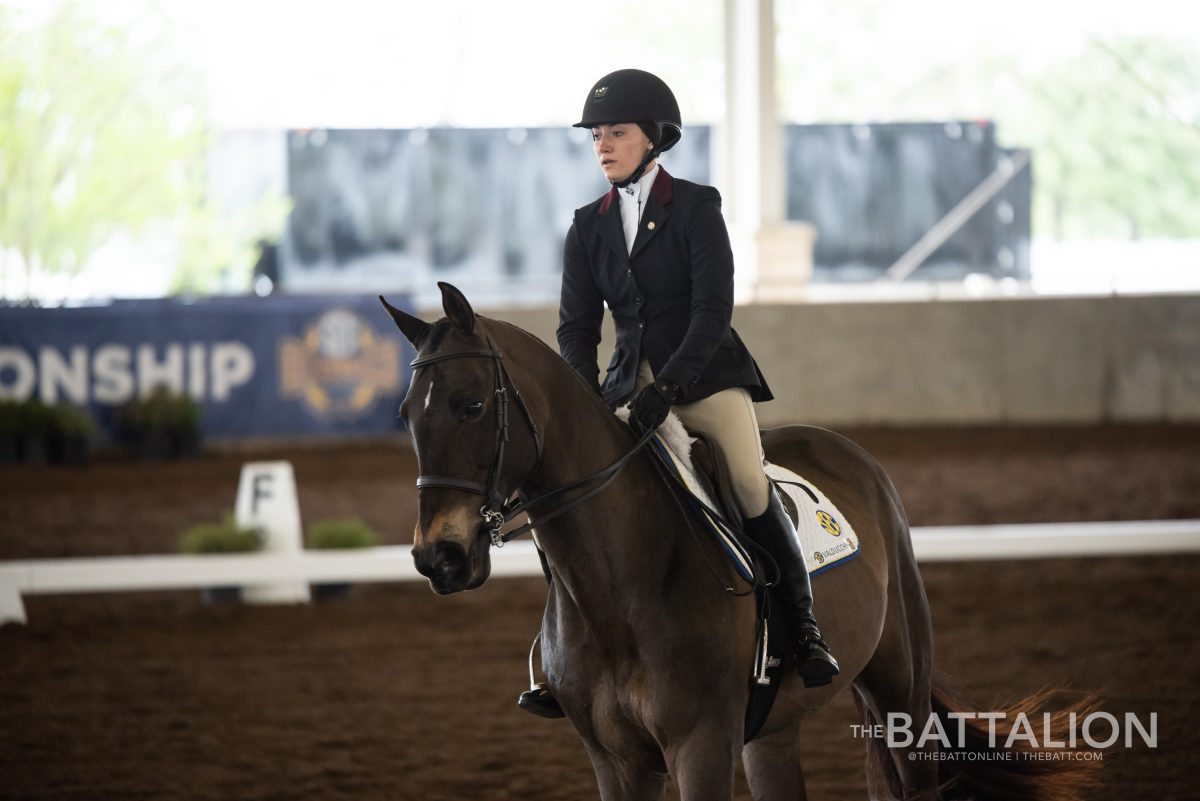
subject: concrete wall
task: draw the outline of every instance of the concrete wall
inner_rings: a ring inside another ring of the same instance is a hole
[[[1132,422],[1139,421],[1200,422],[1200,295],[1082,298],[1038,298],[738,306],[733,323],[755,355],[777,398],[757,407],[761,424],[768,426],[800,421],[820,425],[878,425]],[[515,323],[553,345],[558,312],[550,307],[479,312]],[[599,363],[606,364],[613,333],[607,326]]]

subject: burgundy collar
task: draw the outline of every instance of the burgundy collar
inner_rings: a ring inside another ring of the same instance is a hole
[[[673,179],[664,167],[659,164],[659,171],[650,189],[650,196],[661,205],[669,204],[672,200],[673,194]],[[603,216],[614,204],[618,203],[618,189],[614,186],[604,198],[599,208],[598,215]]]

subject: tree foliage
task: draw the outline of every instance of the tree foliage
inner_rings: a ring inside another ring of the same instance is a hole
[[[1033,151],[1035,233],[1058,237],[1200,237],[1200,57],[1190,36],[1085,35],[1088,20],[1074,20],[1065,6],[1028,16],[1005,5],[951,4],[933,0],[891,3],[886,0],[859,0],[847,3],[819,2],[776,5],[780,19],[779,86],[783,119],[811,122],[833,121],[995,119],[1000,140],[1008,146],[1029,148]]]
[[[91,21],[75,5],[64,5],[46,20],[32,26],[0,9],[0,250],[5,257],[3,278],[7,278],[14,252],[25,271],[27,287],[34,271],[75,273],[110,238],[119,233],[135,235],[154,221],[174,218],[195,206],[202,185],[196,169],[210,143],[196,85],[182,68],[174,67],[155,46],[132,42],[123,30]]]
[[[1080,235],[1129,237],[1200,237],[1200,59],[1193,50],[1161,39],[1130,38],[1114,41],[1091,40],[1079,54],[1026,81],[1032,108],[1024,126],[1014,126],[1014,132],[1028,136],[1035,148],[1038,228],[1061,238]]]

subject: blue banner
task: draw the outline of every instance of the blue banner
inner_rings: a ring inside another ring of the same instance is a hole
[[[201,406],[201,428],[205,436],[216,438],[274,436],[360,434],[400,430],[397,410],[406,388],[411,349],[375,296],[340,296],[329,298],[235,298],[190,302],[177,300],[121,301],[104,306],[58,309],[0,308],[0,398],[21,401],[33,398],[48,404],[65,403],[89,408],[102,428],[113,434],[117,407],[160,386],[195,399]],[[400,308],[412,309],[406,297],[388,298]]]

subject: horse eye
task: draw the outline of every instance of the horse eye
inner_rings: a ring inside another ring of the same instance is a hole
[[[482,401],[475,401],[467,404],[465,408],[466,414],[471,417],[481,414],[484,405]]]

